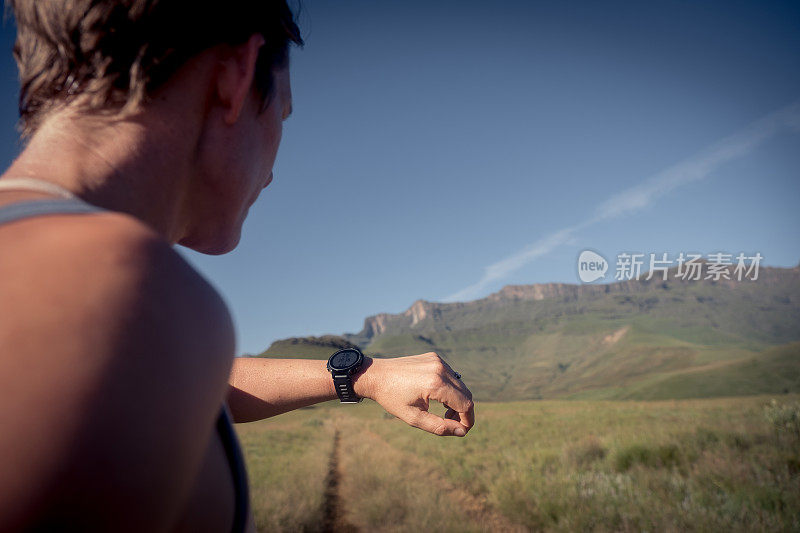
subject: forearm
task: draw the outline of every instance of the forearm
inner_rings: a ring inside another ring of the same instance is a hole
[[[292,410],[337,398],[332,378],[326,367],[325,360],[250,358],[238,358],[234,360],[229,381],[228,404],[235,422],[248,422],[271,417]],[[370,365],[371,361],[367,357],[362,372]],[[356,385],[356,393],[362,388]]]
[[[465,436],[474,423],[474,406],[471,393],[456,372],[434,352],[419,355],[391,358],[365,358],[359,369],[352,377],[356,396],[373,399],[388,412],[414,426],[437,435]],[[235,422],[248,422],[270,417],[298,408],[337,398],[333,381],[324,360],[241,358],[234,361],[229,381],[228,403]],[[444,418],[428,412],[430,400],[438,401],[447,407]]]

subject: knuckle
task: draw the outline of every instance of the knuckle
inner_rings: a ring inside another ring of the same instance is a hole
[[[442,359],[434,353],[435,357],[431,358],[431,368],[437,373],[442,373],[446,371],[446,366]]]
[[[439,436],[444,436],[447,432],[447,426],[443,424],[439,424],[433,431],[433,433]]]
[[[430,375],[429,374],[426,385],[429,390],[437,390],[441,388],[444,382],[441,376],[437,373],[434,373]]]

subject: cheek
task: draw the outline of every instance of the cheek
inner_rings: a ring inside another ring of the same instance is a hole
[[[277,155],[282,136],[282,122],[278,121],[277,123],[266,129],[265,134],[262,139],[260,147],[261,161],[261,168],[265,171],[267,175],[272,171]]]
[[[251,190],[255,184],[264,179],[269,173],[272,162],[270,143],[270,137],[263,132],[259,123],[240,140],[238,152],[230,162],[229,170],[230,174],[235,174],[242,183],[242,189]]]
[[[272,144],[270,148],[270,153],[273,164],[276,158],[282,138],[282,131],[283,127],[282,122],[279,122],[274,135]]]
[[[203,194],[219,199],[235,196],[240,183],[246,182],[244,176],[249,172],[253,157],[252,139],[242,135],[236,129],[219,128],[210,130],[205,133],[200,151],[199,168],[202,176]]]

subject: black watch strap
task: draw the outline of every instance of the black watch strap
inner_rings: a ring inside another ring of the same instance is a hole
[[[340,373],[332,372],[334,384],[336,389],[336,391],[341,403],[359,403],[362,399],[356,395],[353,389],[353,385],[351,377],[348,373],[344,372]]]

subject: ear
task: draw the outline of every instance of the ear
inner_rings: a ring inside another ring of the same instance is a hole
[[[225,57],[220,60],[217,79],[217,93],[221,103],[226,109],[224,116],[225,123],[229,125],[234,124],[238,119],[242,109],[251,91],[254,77],[256,61],[260,47],[264,45],[265,39],[261,34],[253,34],[245,43],[230,47]]]

